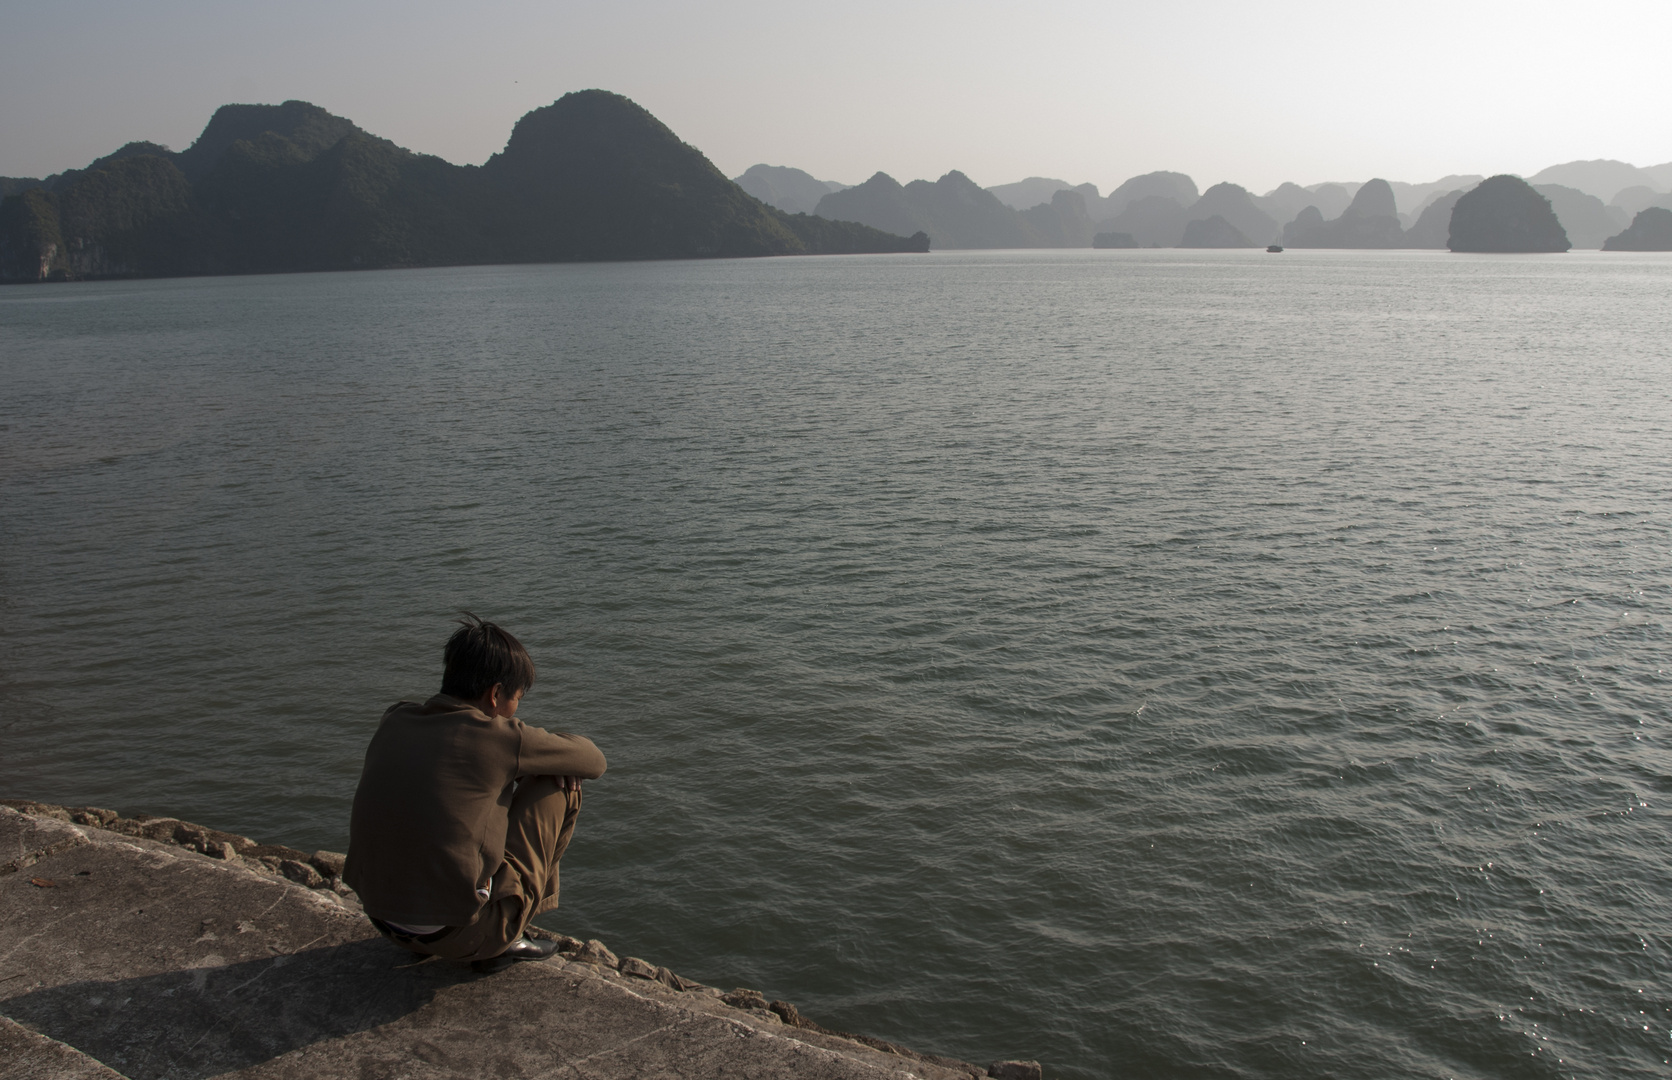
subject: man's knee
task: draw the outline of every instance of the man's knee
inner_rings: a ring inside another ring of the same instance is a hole
[[[507,852],[527,846],[527,858],[538,857],[547,860],[560,858],[574,830],[581,803],[581,795],[578,784],[566,789],[561,778],[548,776],[527,777],[521,784],[510,809],[509,832],[507,839]]]
[[[566,789],[564,778],[552,776],[530,776],[520,782],[511,807],[512,817],[528,813],[566,817],[578,811],[581,801],[581,792],[578,784]]]

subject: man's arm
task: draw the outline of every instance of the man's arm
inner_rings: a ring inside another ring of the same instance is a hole
[[[603,776],[607,766],[604,756],[589,739],[576,735],[552,732],[521,724],[521,740],[516,771],[518,776],[547,775],[559,777],[565,790],[577,789],[581,780]]]

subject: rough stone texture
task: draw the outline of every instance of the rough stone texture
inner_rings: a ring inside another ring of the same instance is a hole
[[[616,955],[597,939],[591,939],[572,953],[572,960],[593,964],[612,969],[619,967],[619,961]]]
[[[376,936],[354,901],[329,887],[307,888],[265,868],[298,861],[323,881],[319,866],[304,856],[169,819],[108,819],[119,831],[69,823],[70,815],[0,810],[0,850],[10,861],[29,860],[29,872],[0,874],[0,1015],[14,1022],[0,1029],[1,1075],[191,1080],[224,1076],[280,1080],[475,1077],[676,1077],[954,1080],[980,1074],[975,1066],[780,1022],[782,1012],[728,1006],[717,992],[637,961],[629,978],[602,944],[555,936],[566,956],[480,976],[463,965],[421,960]],[[220,860],[193,850],[199,843],[237,846],[243,840],[242,858]]]
[[[5,806],[0,806],[0,875],[10,875],[33,865],[41,858],[88,842],[85,832],[80,828],[54,818],[27,815]]]
[[[988,1075],[996,1080],[1042,1080],[1042,1067],[1038,1061],[1028,1061],[1010,1060],[1008,1061],[995,1062],[989,1067]]]
[[[346,862],[346,854],[320,850],[311,855],[310,862],[324,878],[341,878]]]
[[[764,1010],[769,1008],[768,1001],[761,992],[747,988],[737,988],[722,998],[726,1003],[738,1008],[748,1010]]]
[[[55,1040],[34,1032],[4,1017],[0,1017],[0,1076],[8,1080],[124,1080],[121,1076],[88,1056]]]
[[[637,957],[627,957],[620,962],[618,970],[624,975],[648,979],[656,979],[659,975],[656,967]]]
[[[279,865],[280,872],[289,880],[310,888],[317,888],[325,884],[325,878],[311,864],[292,860],[282,860]]]
[[[676,991],[685,991],[699,989],[701,984],[680,977],[665,966],[656,968],[656,980]]]

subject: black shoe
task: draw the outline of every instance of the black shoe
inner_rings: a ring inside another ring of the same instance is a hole
[[[547,959],[558,951],[558,942],[549,940],[533,939],[524,937],[514,942],[499,956],[489,959],[473,961],[471,966],[474,971],[481,973],[491,973],[503,970],[520,961],[539,961]]]

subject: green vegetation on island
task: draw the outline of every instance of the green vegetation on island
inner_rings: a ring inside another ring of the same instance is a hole
[[[750,196],[648,112],[619,94],[591,90],[573,93],[520,119],[505,149],[480,167],[452,165],[436,157],[412,153],[306,102],[222,106],[190,148],[177,154],[155,144],[133,143],[92,165],[38,182],[19,182],[0,204],[0,281],[301,271],[493,263],[927,251],[928,236],[893,235],[855,223],[787,213]]]
[[[881,171],[853,188],[789,167],[758,164],[731,181],[647,111],[617,94],[588,89],[519,119],[504,150],[481,166],[458,166],[401,148],[307,102],[222,106],[190,148],[177,153],[154,143],[134,141],[85,167],[38,179],[0,176],[0,282],[496,263],[922,251],[939,248],[1256,247],[1275,242],[1294,248],[1450,248],[1455,251],[1659,250],[1658,217],[1624,228],[1641,209],[1672,207],[1672,163],[1643,169],[1616,161],[1571,162],[1520,178],[1452,175],[1433,182],[1283,183],[1260,197],[1230,182],[1203,191],[1184,173],[1157,171],[1131,177],[1105,197],[1094,186],[1038,176],[984,190],[961,171],[902,184]]]

